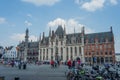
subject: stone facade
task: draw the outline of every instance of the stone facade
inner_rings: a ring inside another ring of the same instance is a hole
[[[49,36],[47,38],[43,32],[42,40],[40,36],[39,49],[39,60],[43,60],[41,61],[48,60],[53,60],[51,59],[61,61],[72,60],[77,59],[75,58],[79,57],[83,63],[84,61],[84,56],[83,52],[84,48],[83,50],[84,46],[83,48],[84,44],[84,31],[81,32],[83,33],[78,33],[66,34],[66,30],[64,26],[64,30],[63,27],[60,25],[59,25],[55,32],[50,30],[49,32]]]
[[[17,47],[18,54],[18,58],[21,60],[26,61],[31,61],[29,62],[36,61],[38,60],[38,56],[39,52],[38,54],[39,49],[38,51],[39,47],[38,44],[39,46],[39,42],[37,41],[32,42],[32,40],[30,43],[29,38],[29,32],[27,28],[26,31],[25,34],[26,32],[25,37],[25,41],[23,41],[20,43],[19,44]]]
[[[75,33],[75,32],[71,34],[66,34],[66,30],[64,26],[64,30],[60,24],[56,30],[56,31],[50,29],[49,31],[49,35],[47,36],[46,37],[44,31],[43,34],[39,36],[39,41],[33,42],[29,42],[28,37],[29,39],[28,30],[26,30],[26,32],[25,41],[19,44],[18,47],[19,58],[25,60],[34,61],[38,60],[40,61],[44,61],[49,60],[49,61],[53,59],[53,60],[64,61],[62,62],[69,60],[73,60],[77,58],[80,58],[83,63],[85,62],[89,64],[98,63],[96,64],[109,63],[114,63],[115,61],[115,57],[114,40],[114,35],[111,26],[111,30],[107,32],[101,32],[97,33],[85,34],[84,27],[81,29],[80,33]]]

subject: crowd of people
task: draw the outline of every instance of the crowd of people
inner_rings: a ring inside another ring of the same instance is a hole
[[[50,63],[52,68],[60,66],[60,61],[55,60],[51,60],[51,62]]]
[[[15,67],[19,69],[26,69],[27,65],[27,62],[23,62],[25,61],[10,59],[12,60],[1,60],[0,63],[1,64],[11,67]]]
[[[68,60],[66,64],[70,70],[71,67],[72,68],[78,68],[81,63],[81,60],[79,59],[75,59],[77,60]]]

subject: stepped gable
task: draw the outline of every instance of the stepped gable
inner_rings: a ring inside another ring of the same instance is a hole
[[[108,42],[112,42],[113,40],[113,33],[111,32],[100,32],[102,33],[97,33],[85,34],[85,41],[88,40],[88,43],[94,43],[96,38],[98,39],[99,43],[105,42],[107,37],[108,41]]]

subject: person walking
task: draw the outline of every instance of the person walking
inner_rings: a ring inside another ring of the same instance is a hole
[[[54,61],[52,59],[50,63],[52,68],[54,67]]]
[[[69,70],[71,68],[72,64],[71,60],[70,59],[67,63]]]

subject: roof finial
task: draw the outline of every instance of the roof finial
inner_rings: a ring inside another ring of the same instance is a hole
[[[64,23],[64,34],[66,34],[66,30],[65,25]]]
[[[112,27],[111,25],[110,30],[112,32],[113,32]]]
[[[75,35],[75,26],[74,28],[74,37]]]
[[[51,37],[51,27],[49,27],[49,37]]]
[[[83,25],[81,32],[84,34],[84,27]]]
[[[41,34],[40,32],[39,41],[41,41]]]

